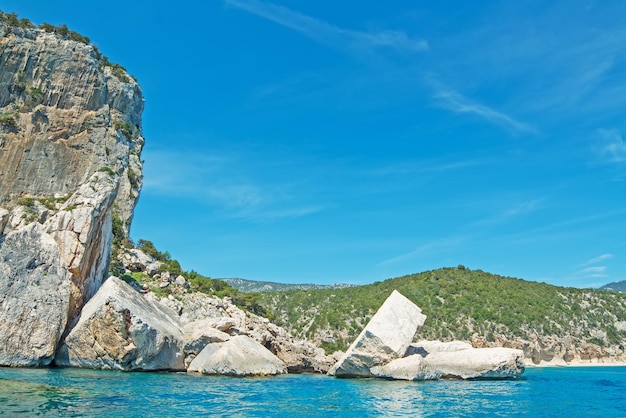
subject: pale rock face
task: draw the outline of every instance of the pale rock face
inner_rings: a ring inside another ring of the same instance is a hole
[[[142,183],[142,166],[140,155],[144,142],[141,133],[141,119],[144,103],[139,85],[127,75],[114,75],[110,67],[104,66],[93,46],[69,40],[43,30],[14,28],[8,33],[4,25],[0,24],[0,107],[0,113],[12,115],[16,126],[0,125],[0,204],[8,207],[24,196],[57,197],[71,194],[101,167],[109,167],[120,176],[119,192],[116,201],[117,211],[127,232]]]
[[[102,172],[97,172],[84,184],[64,203],[59,212],[47,220],[44,225],[48,232],[58,243],[62,258],[66,265],[72,277],[72,297],[69,309],[70,320],[76,317],[84,304],[98,289],[107,275],[113,237],[111,223],[112,210],[118,186],[117,176]]]
[[[49,217],[43,225],[35,221],[11,231],[12,227],[4,227],[5,238],[0,244],[0,341],[5,341],[0,347],[0,365],[45,365],[50,363],[62,334],[67,326],[77,315],[86,300],[93,295],[105,276],[110,257],[111,237],[111,212],[117,186],[117,180],[104,173],[95,173],[87,183],[79,188],[57,213]]]
[[[423,356],[430,354],[442,352],[448,352],[459,351],[473,348],[471,344],[467,342],[461,341],[444,342],[438,341],[426,341],[424,340],[410,345],[405,354],[406,357],[415,354],[419,354]]]
[[[183,329],[184,351],[186,356],[199,354],[207,344],[224,342],[230,339],[230,335],[212,326],[215,321],[207,320],[203,320],[199,321],[195,321],[184,325]]]
[[[441,352],[424,357],[424,362],[425,368],[429,369],[444,377],[456,377],[464,379],[477,378],[510,378],[520,376],[525,371],[524,355],[521,350],[506,348],[486,348],[482,349],[472,349],[450,352]]]
[[[461,350],[449,351],[435,351],[425,355],[415,354],[402,358],[394,360],[384,365],[372,368],[372,374],[377,377],[390,379],[411,380],[432,380],[442,378],[457,378],[462,379],[485,378],[513,378],[522,375],[525,369],[523,352],[520,350],[504,348],[466,348]]]
[[[328,373],[340,377],[371,377],[370,368],[385,364],[404,355],[418,329],[423,325],[426,318],[421,312],[420,308],[398,292],[394,290],[372,318],[344,355]]]
[[[250,337],[240,335],[222,343],[208,344],[202,351],[191,363],[187,371],[213,375],[246,376],[267,376],[287,373],[287,367],[283,362],[268,350]]]
[[[8,234],[0,247],[0,366],[37,366],[48,365],[53,358],[57,344],[66,326],[71,284],[70,276],[61,258],[58,245],[50,235],[46,234],[41,224],[33,223],[24,228]]]
[[[77,323],[68,335],[55,360],[56,365],[103,369],[134,370],[184,370],[183,339],[180,320],[172,311],[157,302],[149,301],[127,284],[116,277],[110,277],[90,301],[84,307]]]

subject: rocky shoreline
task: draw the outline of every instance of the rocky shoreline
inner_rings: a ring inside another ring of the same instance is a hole
[[[296,341],[284,330],[265,319],[239,309],[228,300],[211,297],[198,293],[182,293],[179,299],[167,298],[164,304],[149,293],[143,293],[112,275],[83,309],[76,323],[65,339],[54,360],[56,366],[133,371],[162,370],[228,376],[270,376],[288,373],[315,372],[343,378],[358,377],[374,377],[386,379],[427,380],[442,378],[511,378],[523,374],[523,353],[519,350],[501,348],[476,349],[465,343],[424,342],[411,344],[415,334],[426,319],[419,308],[397,292],[393,292],[347,352],[337,360],[338,355],[328,356],[320,349],[304,341]],[[185,283],[180,279],[178,285],[184,290]]]

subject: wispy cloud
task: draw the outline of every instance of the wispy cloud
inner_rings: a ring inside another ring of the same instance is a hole
[[[609,253],[606,253],[599,256],[593,258],[587,261],[582,265],[585,265],[596,264],[604,261],[609,259],[613,257],[613,254]]]
[[[400,175],[404,176],[408,174],[434,174],[467,169],[477,167],[483,167],[497,163],[499,160],[493,157],[478,157],[474,158],[440,159],[423,160],[403,161],[381,167],[368,170],[366,173],[377,176]]]
[[[502,218],[509,218],[520,215],[524,215],[530,213],[534,211],[540,207],[543,200],[542,198],[538,198],[540,199],[535,199],[527,201],[522,202],[513,207],[506,210],[502,213]]]
[[[461,244],[465,239],[465,237],[451,237],[453,238],[440,239],[426,243],[406,253],[390,258],[379,263],[380,266],[398,263],[407,261],[435,253],[438,253],[449,250]]]
[[[621,132],[616,129],[600,129],[598,131],[601,141],[598,152],[603,157],[612,163],[622,163],[626,162],[626,142],[624,142]]]
[[[223,0],[226,4],[256,15],[296,31],[313,40],[330,47],[359,52],[385,48],[410,53],[428,50],[428,44],[425,40],[409,38],[404,32],[391,30],[376,32],[363,32],[341,28],[290,9],[286,7],[269,2],[256,0]]]
[[[593,266],[595,267],[591,267],[585,268],[583,269],[578,272],[578,275],[587,278],[605,278],[610,276],[606,273],[607,267],[605,266]]]
[[[249,159],[235,154],[214,155],[151,151],[144,153],[149,164],[144,167],[146,176],[143,192],[193,200],[220,209],[226,216],[256,221],[303,217],[326,209],[325,205],[303,201],[297,197],[292,184],[259,180],[257,174],[267,170],[267,166],[247,172],[253,164]]]
[[[523,230],[521,231],[495,237],[488,241],[495,242],[518,243],[560,241],[577,238],[583,235],[581,228],[583,225],[596,224],[600,220],[612,218],[621,216],[626,213],[626,209],[618,209],[564,220],[544,225],[536,228]]]
[[[541,208],[542,203],[544,199],[542,198],[523,201],[515,204],[489,218],[474,222],[473,225],[477,226],[490,225],[502,223],[519,216],[523,216],[531,213]]]
[[[439,106],[460,114],[472,114],[504,128],[519,133],[535,133],[536,131],[533,127],[525,123],[521,122],[506,114],[490,107],[472,100],[466,97],[454,90],[437,85],[435,89],[434,96]]]
[[[595,274],[602,273],[606,271],[606,266],[596,266],[592,267],[589,267],[582,270],[581,269],[581,273],[586,274]]]

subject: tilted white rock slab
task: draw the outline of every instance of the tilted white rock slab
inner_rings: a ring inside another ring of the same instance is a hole
[[[404,355],[418,329],[424,324],[426,316],[421,313],[421,309],[407,298],[398,292],[394,290],[379,309],[346,352],[329,373],[338,377],[371,377],[370,368],[387,363]]]

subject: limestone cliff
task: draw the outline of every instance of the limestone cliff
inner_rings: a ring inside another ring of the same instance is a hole
[[[144,141],[141,135],[142,94],[139,85],[119,66],[111,64],[94,46],[85,43],[84,39],[71,40],[66,31],[37,29],[31,24],[15,25],[0,12],[0,342],[0,365],[45,365],[52,361],[60,341],[86,302],[98,289],[108,274],[114,222],[127,234],[142,184],[142,165],[140,155]]]
[[[38,29],[11,27],[0,22],[0,167],[0,205],[13,205],[24,197],[58,198],[71,194],[100,168],[109,167],[120,176],[120,184],[116,200],[117,212],[127,231],[142,183],[142,166],[140,155],[144,141],[141,135],[141,118],[144,102],[139,85],[118,66],[111,65],[94,46],[67,39],[57,34]]]

